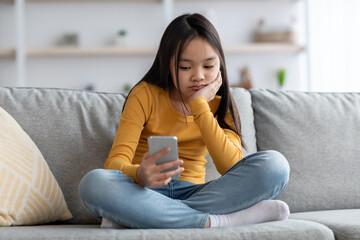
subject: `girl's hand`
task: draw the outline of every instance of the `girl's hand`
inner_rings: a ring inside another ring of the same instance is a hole
[[[207,102],[213,100],[217,92],[221,86],[222,84],[222,80],[221,73],[220,70],[215,80],[208,84],[208,85],[197,91],[189,98],[189,102],[194,99],[200,97],[205,97],[207,100]]]
[[[139,184],[143,187],[160,187],[166,185],[170,182],[172,176],[173,176],[184,171],[184,168],[181,167],[175,170],[170,171],[161,173],[161,171],[183,164],[183,160],[178,159],[173,161],[158,165],[156,165],[157,160],[168,153],[170,150],[170,148],[166,148],[150,156],[148,152],[144,154],[141,164],[137,171],[137,177]]]

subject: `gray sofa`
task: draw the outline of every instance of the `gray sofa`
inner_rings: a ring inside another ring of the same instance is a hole
[[[289,220],[231,228],[206,229],[118,230],[103,230],[99,228],[99,222],[88,213],[81,203],[77,191],[79,182],[86,173],[95,168],[102,168],[115,135],[124,100],[124,94],[106,93],[97,93],[73,90],[25,88],[0,88],[0,105],[13,116],[34,141],[47,161],[63,192],[65,199],[74,218],[68,221],[34,226],[0,227],[0,239],[167,239],[328,239],[360,239],[360,93],[309,93],[281,91],[232,89],[241,117],[244,138],[248,147],[245,155],[258,151],[271,149],[278,150],[286,156],[291,166],[290,180],[287,188],[278,198],[287,202],[292,213]],[[207,168],[207,181],[219,177],[210,159]]]

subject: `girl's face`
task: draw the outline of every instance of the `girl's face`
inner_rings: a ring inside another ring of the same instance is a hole
[[[182,91],[184,101],[188,104],[188,99],[196,92],[215,80],[219,72],[220,68],[220,61],[217,53],[211,45],[205,40],[201,38],[192,39],[184,49],[179,62],[179,86],[177,86],[176,81],[175,69],[174,62],[174,57],[171,62],[170,70],[173,82],[176,88],[180,87],[181,93]]]

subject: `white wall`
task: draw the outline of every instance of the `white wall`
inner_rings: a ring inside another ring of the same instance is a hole
[[[129,30],[128,45],[133,46],[157,46],[165,27],[163,5],[159,2],[121,2],[109,1],[103,2],[99,0],[86,2],[27,2],[25,10],[25,34],[27,47],[48,47],[54,45],[63,32],[78,32],[82,47],[92,47],[110,45],[116,32],[123,27]],[[83,88],[89,84],[93,84],[97,91],[122,91],[124,84],[129,83],[133,85],[143,76],[152,63],[153,56],[125,56],[121,57],[27,57],[26,72],[27,86],[73,88]],[[251,42],[252,32],[260,18],[264,18],[269,26],[284,27],[290,26],[290,16],[297,16],[299,22],[303,21],[302,14],[299,10],[300,3],[252,1],[220,1],[196,2],[191,3],[181,2],[175,2],[173,13],[174,17],[186,12],[200,12],[211,18],[218,30],[224,46]],[[234,84],[240,82],[240,68],[248,65],[255,87],[277,89],[276,72],[278,68],[287,68],[287,78],[284,88],[294,90],[306,90],[306,75],[304,71],[303,54],[227,54],[226,58],[230,82]],[[10,4],[0,3],[0,47],[15,47],[14,18],[14,7]],[[16,78],[14,60],[0,58],[0,86],[14,86]],[[296,27],[300,32],[300,40],[302,43],[302,28],[299,23]]]
[[[360,72],[359,68],[360,54],[360,27],[359,29],[360,17],[359,13],[360,5],[360,1],[348,0],[335,0],[329,1],[323,0],[309,1],[309,31],[310,35],[309,40],[311,67],[310,72],[311,80],[311,89],[314,91],[339,92],[360,92]]]
[[[12,5],[4,3],[0,3],[0,49],[5,48],[15,48],[15,27],[14,8]],[[15,68],[15,61],[12,59],[0,58],[0,86],[5,86],[14,84],[16,79]]]

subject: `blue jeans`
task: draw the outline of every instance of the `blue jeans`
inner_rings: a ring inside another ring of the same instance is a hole
[[[88,210],[97,218],[104,217],[125,226],[132,228],[204,228],[210,214],[227,214],[248,208],[262,200],[273,198],[284,190],[288,182],[289,176],[289,164],[283,155],[275,151],[263,151],[247,156],[237,163],[218,179],[202,184],[195,184],[190,182],[178,180],[172,180],[168,185],[156,188],[144,188],[135,183],[120,171],[99,169],[94,170],[85,175],[79,186],[80,197]]]

